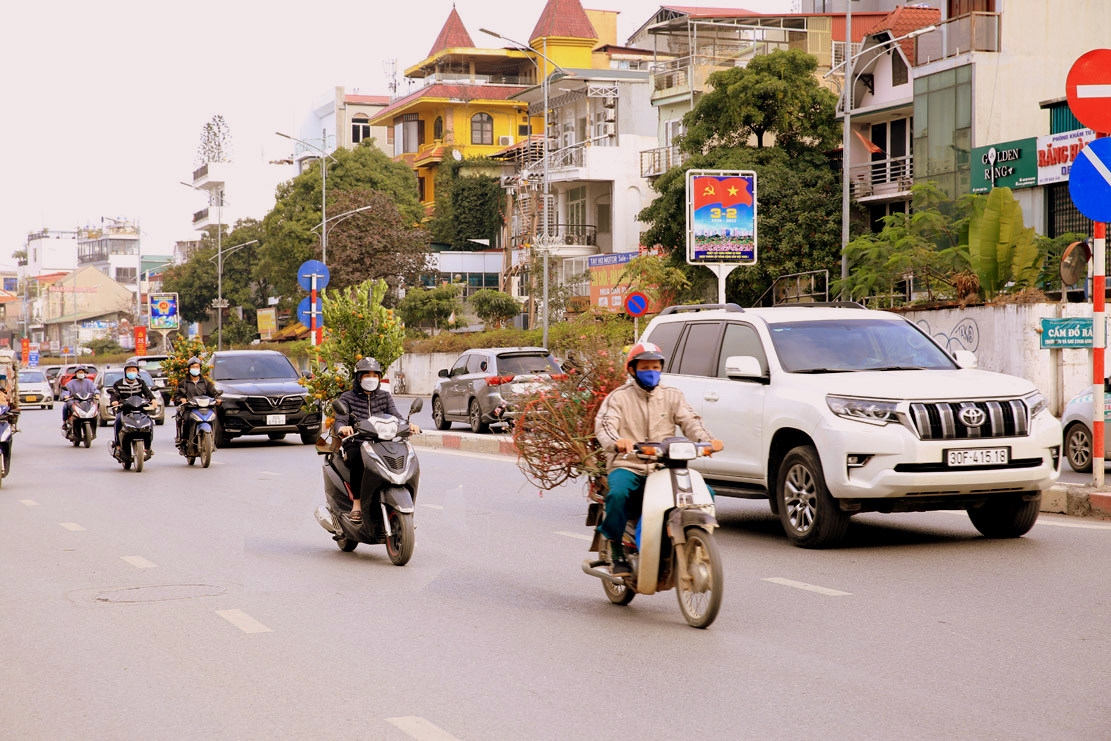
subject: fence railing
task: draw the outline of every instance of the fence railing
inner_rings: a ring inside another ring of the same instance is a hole
[[[909,191],[913,181],[913,155],[902,156],[851,166],[849,171],[854,199],[875,195],[877,190],[896,192]],[[882,187],[890,184],[894,187]]]
[[[972,51],[998,52],[1000,48],[1001,25],[999,13],[974,12],[969,14],[956,17],[938,25],[935,30],[917,37],[916,42],[916,64],[920,65]]]
[[[657,177],[673,167],[681,164],[687,159],[687,155],[680,150],[678,146],[671,146],[642,151],[640,155],[640,163],[641,177],[647,178],[652,177]]]

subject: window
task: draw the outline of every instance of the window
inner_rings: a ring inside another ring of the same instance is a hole
[[[908,81],[908,68],[901,54],[896,51],[892,53],[892,85],[894,86],[906,84]]]
[[[971,115],[971,64],[914,79],[913,151],[915,155],[914,176],[917,181],[934,180],[947,195],[954,198],[970,191]]]
[[[426,201],[426,177],[418,177],[418,198],[422,203]]]
[[[569,225],[583,225],[587,223],[586,214],[586,186],[580,186],[569,189],[568,193],[567,216],[567,221]]]
[[[137,269],[133,267],[131,268],[116,268],[114,272],[114,279],[119,283],[127,284],[136,282],[136,277]]]
[[[759,336],[754,328],[746,324],[734,323],[727,323],[718,365],[717,377],[726,378],[725,365],[727,358],[735,356],[745,356],[756,357],[759,361],[762,372],[766,374],[768,370],[766,358]]]
[[[394,155],[417,152],[423,141],[423,124],[416,113],[410,113],[394,118]]]
[[[437,116],[434,122],[434,127],[433,138],[438,141],[442,141],[443,137],[443,117]]]
[[[597,232],[601,234],[610,234],[612,229],[611,205],[608,203],[598,203],[595,208],[596,216]]]
[[[493,145],[493,119],[489,114],[483,113],[478,113],[471,117],[471,144],[478,145]]]
[[[467,364],[467,374],[478,374],[486,371],[488,367],[488,361],[485,356],[477,354],[473,354],[469,356]]]
[[[718,354],[719,345],[720,323],[716,322],[689,323],[687,334],[680,353],[678,370],[674,371],[681,375],[701,376],[709,377],[714,375],[714,361]]]
[[[369,121],[368,117],[364,115],[354,116],[352,123],[352,131],[351,140],[352,144],[356,144],[370,137],[371,133]]]
[[[464,355],[455,363],[450,372],[450,377],[455,377],[460,376],[466,373],[468,360],[472,355]]]
[[[675,322],[659,324],[648,340],[660,347],[665,357],[665,370],[671,366],[677,367],[678,363],[675,360],[675,350],[678,339],[683,327],[683,323]]]

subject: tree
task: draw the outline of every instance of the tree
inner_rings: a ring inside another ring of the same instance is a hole
[[[398,312],[407,325],[420,328],[443,329],[450,325],[450,317],[463,309],[459,299],[459,287],[450,284],[431,289],[419,288],[410,289],[398,305]]]
[[[391,290],[386,294],[387,304],[392,304],[399,287],[417,285],[427,266],[428,234],[426,230],[412,225],[403,218],[393,200],[384,192],[365,189],[338,192],[331,204],[337,215],[361,209],[367,209],[339,219],[329,229],[329,258],[332,287],[352,286],[368,280],[384,279]]]
[[[261,241],[265,238],[261,223],[253,219],[244,219],[237,222],[234,228],[223,236],[220,244],[224,251],[222,288],[229,305],[249,307],[252,322],[256,307],[265,305],[271,289],[265,275],[256,278],[256,266]],[[202,238],[200,246],[185,263],[168,268],[164,275],[163,290],[179,293],[179,313],[185,322],[198,322],[208,319],[212,300],[218,297],[217,226],[207,228]],[[239,249],[227,250],[253,240],[257,242]]]
[[[509,294],[499,291],[488,289],[481,289],[471,296],[470,301],[477,315],[484,323],[500,328],[508,321],[520,314],[522,310],[521,304]]]
[[[222,115],[215,115],[202,128],[199,146],[195,158],[195,165],[199,166],[212,162],[230,162],[232,153],[231,148],[231,136],[230,129]]]
[[[498,179],[478,170],[495,165],[488,158],[468,158],[461,161],[451,161],[442,165],[436,180],[435,212],[429,226],[433,241],[449,244],[453,250],[470,251],[484,249],[483,245],[469,240],[486,238],[491,246],[495,244],[504,218],[504,192]]]
[[[266,278],[276,293],[290,300],[301,295],[296,282],[296,270],[305,260],[322,258],[320,235],[322,185],[319,159],[298,176],[278,186],[275,206],[263,219],[264,241],[259,250],[259,260],[255,268],[255,279]],[[406,164],[392,161],[367,139],[353,150],[339,149],[323,160],[327,163],[327,191],[329,202],[328,215],[342,214],[331,205],[342,192],[360,190],[381,191],[394,202],[403,222],[416,226],[425,215],[419,201],[415,174]],[[329,254],[329,267],[335,267]]]
[[[691,282],[681,269],[669,265],[666,257],[655,254],[645,254],[631,259],[619,279],[631,290],[642,291],[654,302],[665,306],[676,304],[691,286]]]

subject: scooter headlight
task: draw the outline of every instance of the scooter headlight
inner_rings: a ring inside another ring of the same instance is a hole
[[[693,442],[686,441],[671,443],[668,448],[668,457],[672,460],[691,460],[697,458],[697,448]]]

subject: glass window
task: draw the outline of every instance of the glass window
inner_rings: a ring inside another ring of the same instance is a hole
[[[767,362],[758,333],[751,325],[729,322],[726,326],[719,359],[717,376],[726,379],[725,364],[728,357],[739,356],[748,356],[758,358],[763,373],[767,373]]]
[[[531,353],[527,354],[501,355],[497,356],[497,373],[506,375],[511,374],[562,373],[559,362],[551,354],[545,355],[538,353]]]
[[[437,116],[434,122],[434,127],[433,138],[436,140],[443,140],[443,117]]]
[[[683,328],[683,324],[679,322],[661,323],[653,330],[648,340],[660,347],[665,357],[665,369],[673,365],[678,365],[674,362],[676,345]]]
[[[296,370],[285,356],[280,354],[246,354],[248,355],[215,356],[213,376],[214,380],[281,379],[297,380],[299,376]]]
[[[721,326],[719,322],[701,322],[689,324],[679,360],[679,366],[676,372],[681,375],[702,376],[708,377],[714,375],[714,362],[717,358],[719,346],[719,338]]]
[[[467,372],[467,363],[471,355],[465,354],[455,363],[450,372],[450,376],[454,377],[462,375]]]
[[[467,372],[470,374],[475,374],[485,372],[488,368],[488,360],[485,356],[478,354],[473,354],[469,356],[467,364]]]
[[[489,114],[483,113],[478,113],[471,117],[471,144],[480,145],[493,145],[493,119]]]
[[[612,228],[611,205],[607,203],[600,203],[596,205],[596,212],[597,232],[603,234],[607,234],[611,232]]]
[[[792,322],[772,325],[770,329],[772,341],[780,361],[787,372],[812,373],[848,372],[862,370],[892,370],[905,368],[951,370],[955,367],[954,361],[917,327],[905,321],[859,319]]]
[[[410,113],[394,118],[394,155],[417,152],[421,143],[423,131],[422,123],[417,113]]]
[[[355,116],[352,122],[352,133],[351,140],[353,144],[357,144],[365,139],[370,138],[370,126],[368,117],[364,116]]]

